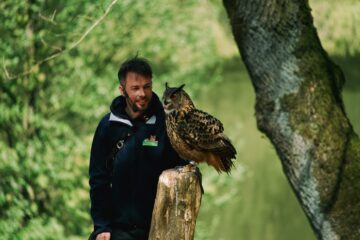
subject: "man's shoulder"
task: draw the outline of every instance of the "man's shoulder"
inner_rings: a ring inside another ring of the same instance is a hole
[[[108,122],[110,121],[108,121],[110,114],[111,113],[108,113],[104,115],[99,122],[96,128],[96,131],[97,135],[104,135],[108,130],[109,126]]]
[[[116,130],[116,131],[131,127],[132,127],[132,123],[128,118],[114,114],[113,112],[110,112],[103,116],[98,125],[98,128],[102,129],[104,131],[112,131]]]
[[[108,113],[104,115],[101,119],[99,123],[99,126],[107,126],[109,124],[109,120],[111,112],[108,112]]]

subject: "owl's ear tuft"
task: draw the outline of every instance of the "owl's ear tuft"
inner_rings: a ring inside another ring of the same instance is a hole
[[[166,89],[170,88],[169,87],[167,81],[165,84]]]
[[[180,91],[178,90],[184,89],[182,88],[186,85],[184,84],[182,84],[177,90]]]

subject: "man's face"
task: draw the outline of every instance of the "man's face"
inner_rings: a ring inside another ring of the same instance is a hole
[[[125,81],[125,86],[120,85],[119,89],[126,97],[127,93],[127,106],[135,112],[143,112],[147,109],[152,98],[152,80],[134,72],[128,72]],[[124,89],[127,92],[124,94]]]

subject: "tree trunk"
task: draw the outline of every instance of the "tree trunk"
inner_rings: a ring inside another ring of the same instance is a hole
[[[150,240],[161,240],[165,239],[170,240],[192,240],[194,235],[196,220],[200,206],[201,200],[201,184],[198,177],[195,172],[187,171],[185,166],[185,171],[180,172],[174,169],[164,171],[159,178],[157,193],[152,218],[152,222],[149,237]]]
[[[230,20],[234,37],[251,78],[256,94],[256,115],[258,128],[265,133],[275,147],[286,175],[318,238],[330,240],[335,239],[360,239],[360,140],[354,132],[345,112],[341,95],[341,89],[345,79],[340,68],[331,61],[322,47],[316,31],[307,1],[297,0],[223,0]]]

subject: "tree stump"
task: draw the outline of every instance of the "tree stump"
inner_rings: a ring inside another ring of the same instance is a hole
[[[180,171],[173,169],[166,170],[160,175],[159,179],[156,198],[152,216],[152,220],[149,238],[151,240],[161,240],[165,239],[170,240],[192,240],[194,236],[196,220],[201,202],[201,183],[199,177],[192,169],[186,166]]]

